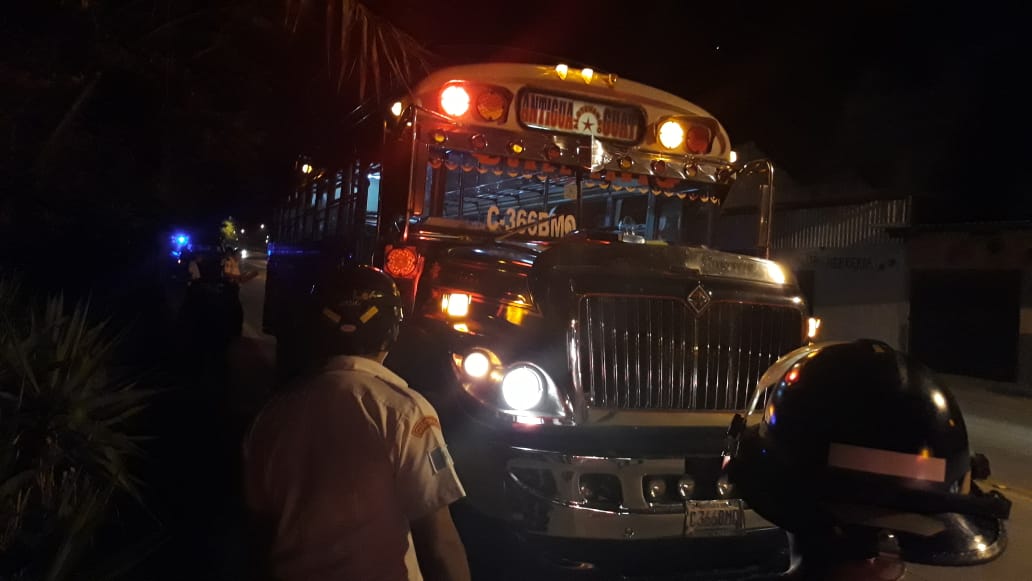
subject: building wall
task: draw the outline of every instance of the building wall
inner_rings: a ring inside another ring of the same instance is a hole
[[[776,251],[775,258],[789,266],[793,271],[812,279],[812,296],[807,297],[810,302],[813,315],[822,319],[820,337],[827,340],[876,339],[900,349],[907,349],[907,323],[909,314],[907,266],[903,246],[898,243],[888,242],[847,248],[819,249],[782,249]]]
[[[908,225],[911,205],[907,199],[869,201],[838,205],[781,209],[775,212],[772,256],[790,268],[799,278],[814,315],[822,319],[821,338],[830,340],[877,339],[901,349],[907,349],[909,308],[906,251],[903,240],[889,236],[885,227]],[[724,215],[717,225],[714,243],[719,248],[748,252],[755,248],[757,215],[753,211]]]
[[[939,270],[1020,271],[1020,303],[1018,311],[1014,315],[1019,318],[1018,335],[1015,340],[1018,366],[1016,376],[1018,382],[1032,388],[1032,230],[1005,230],[987,225],[984,231],[920,232],[913,234],[908,242],[907,259],[913,269]],[[976,300],[991,300],[991,297],[980,297]]]

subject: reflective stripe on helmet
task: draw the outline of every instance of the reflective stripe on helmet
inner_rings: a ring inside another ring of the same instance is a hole
[[[828,466],[869,473],[936,482],[945,482],[946,474],[946,460],[928,455],[917,455],[831,442],[829,446],[828,459]]]

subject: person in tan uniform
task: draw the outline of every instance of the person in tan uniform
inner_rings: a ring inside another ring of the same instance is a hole
[[[401,318],[401,298],[392,280],[370,266],[342,270],[314,292],[309,334],[311,355],[323,365],[270,402],[255,420],[244,444],[246,500],[261,532],[267,577],[283,581],[350,580],[377,581],[468,581],[470,576],[465,551],[450,515],[449,505],[466,495],[454,470],[434,407],[382,363],[397,334]]]

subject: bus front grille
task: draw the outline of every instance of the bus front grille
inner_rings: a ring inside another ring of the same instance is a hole
[[[685,301],[668,297],[589,295],[579,299],[577,327],[571,349],[575,350],[574,370],[589,405],[596,408],[624,409],[703,410],[742,410],[746,408],[759,377],[777,358],[800,345],[802,332],[802,313],[794,307],[714,301],[699,316]]]

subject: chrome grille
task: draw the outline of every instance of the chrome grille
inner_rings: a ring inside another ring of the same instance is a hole
[[[802,326],[801,313],[792,307],[714,301],[699,317],[684,301],[672,298],[621,296],[585,296],[580,299],[574,346],[580,383],[591,406],[599,408],[646,409],[740,410],[745,408],[759,377],[777,358],[800,344]]]

